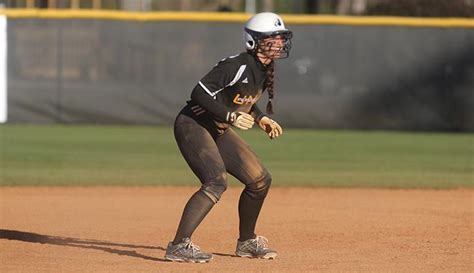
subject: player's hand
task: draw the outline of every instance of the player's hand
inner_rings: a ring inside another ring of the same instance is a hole
[[[254,123],[254,118],[250,115],[246,113],[242,112],[234,112],[230,113],[230,120],[229,120],[232,125],[238,128],[243,130],[247,130],[253,127]]]
[[[261,129],[265,131],[270,138],[273,139],[281,135],[282,135],[283,131],[282,132],[282,127],[275,121],[266,116],[265,116],[259,121],[259,125]]]

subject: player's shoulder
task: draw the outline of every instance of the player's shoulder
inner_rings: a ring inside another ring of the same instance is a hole
[[[221,65],[228,65],[235,66],[246,65],[253,61],[254,57],[253,59],[252,55],[246,52],[244,52],[236,55],[232,55],[224,58],[220,60],[218,64]]]

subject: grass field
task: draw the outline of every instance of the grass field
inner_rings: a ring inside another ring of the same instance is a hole
[[[422,188],[474,187],[474,134],[467,134],[387,132],[371,131],[349,131],[287,130],[280,139],[270,140],[260,131],[255,129],[241,134],[253,148],[273,175],[274,185],[283,186]],[[195,185],[199,183],[187,166],[176,146],[171,128],[139,126],[121,126],[1,125],[0,130],[0,185]],[[238,183],[232,179],[232,185]]]

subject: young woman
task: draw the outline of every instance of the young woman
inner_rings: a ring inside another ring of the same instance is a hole
[[[191,93],[191,99],[178,115],[174,127],[175,138],[183,156],[192,170],[200,180],[202,184],[201,188],[191,196],[184,209],[174,240],[168,243],[165,258],[172,261],[205,262],[212,260],[212,255],[201,251],[190,239],[194,231],[211,209],[219,200],[227,187],[227,172],[246,185],[241,195],[238,206],[239,216],[239,238],[237,242],[236,256],[271,259],[276,258],[277,252],[267,247],[267,239],[254,233],[258,216],[271,183],[271,176],[248,145],[235,133],[231,126],[244,130],[250,129],[256,122],[272,139],[282,135],[282,129],[279,124],[261,112],[256,103],[265,90],[268,94],[267,113],[272,114],[274,60],[288,57],[291,46],[292,32],[285,28],[283,21],[277,14],[265,12],[254,15],[245,25],[244,36],[247,52],[223,59],[206,75],[198,83]]]

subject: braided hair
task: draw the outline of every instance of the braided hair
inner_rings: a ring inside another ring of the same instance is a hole
[[[274,97],[274,70],[275,66],[274,61],[271,61],[268,65],[264,66],[266,67],[266,79],[264,85],[265,90],[268,92],[268,102],[266,108],[266,110],[267,114],[272,115],[274,114],[272,101]]]

